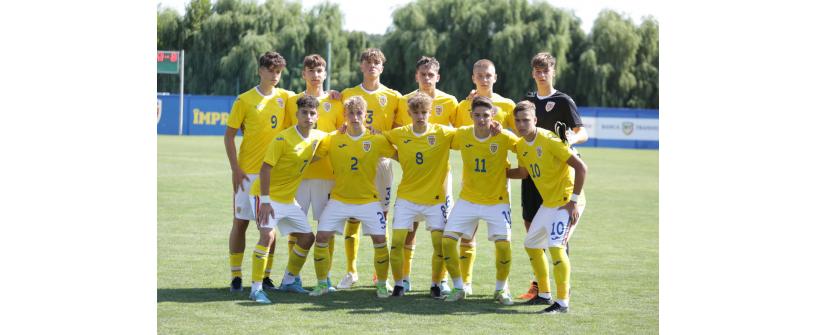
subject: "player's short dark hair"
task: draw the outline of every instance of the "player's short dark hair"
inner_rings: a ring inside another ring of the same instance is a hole
[[[516,116],[520,112],[532,111],[534,115],[535,107],[535,106],[532,102],[524,100],[524,101],[519,102],[516,106],[513,111],[513,115]]]
[[[346,112],[349,111],[358,111],[360,110],[365,111],[367,108],[367,102],[360,96],[353,96],[346,101],[345,101],[344,105],[343,105]]]
[[[304,94],[299,98],[298,98],[296,102],[298,109],[298,111],[303,109],[306,108],[311,108],[315,109],[319,106],[319,102],[315,97],[305,94]]]
[[[419,91],[414,95],[408,99],[407,103],[410,111],[415,111],[430,110],[432,103],[432,98],[424,92]]]
[[[365,61],[371,62],[375,60],[379,60],[383,65],[386,61],[384,53],[380,49],[376,48],[369,48],[364,50],[360,57],[360,62]]]
[[[494,110],[492,102],[490,98],[481,96],[478,96],[473,99],[471,107],[472,109],[470,110],[474,111],[476,107],[484,107],[488,108],[494,115]]]
[[[556,63],[556,58],[547,52],[539,52],[532,58],[531,63],[531,67],[543,67],[554,68]]]
[[[439,71],[440,67],[440,63],[433,57],[422,56],[417,62],[416,65],[417,72],[419,68],[426,65],[437,72]]]
[[[318,54],[311,54],[304,57],[303,63],[304,69],[307,68],[315,68],[320,66],[325,67],[326,67],[326,61]]]
[[[274,67],[280,67],[285,68],[286,64],[286,61],[284,57],[278,53],[269,51],[260,56],[258,60],[259,67],[269,68]]]

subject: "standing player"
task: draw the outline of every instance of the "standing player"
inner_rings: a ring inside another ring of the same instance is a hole
[[[403,96],[399,101],[398,118],[403,125],[408,125],[414,122],[408,108],[408,100],[420,91],[432,98],[432,104],[426,119],[427,123],[449,126],[453,126],[456,121],[456,110],[459,103],[455,97],[437,89],[436,86],[440,79],[440,63],[433,57],[422,56],[416,63],[415,79],[418,85],[419,89]],[[446,274],[441,252],[441,240],[439,231],[438,240],[433,240],[435,250],[433,258],[433,283],[431,287],[431,292],[434,297],[440,297],[437,293],[440,289],[441,294],[448,294],[450,290],[445,280],[438,278],[444,278]],[[418,228],[418,222],[414,222],[413,229],[409,231],[405,241],[404,253],[403,272],[404,291],[408,293],[411,289],[409,280],[413,257],[413,253],[416,247],[415,242],[416,229]],[[452,177],[449,172],[446,181],[447,208],[452,208]],[[441,279],[441,286],[437,285]]]
[[[297,99],[305,95],[317,98],[319,105],[317,109],[319,116],[314,126],[318,130],[328,133],[333,131],[340,127],[344,122],[342,101],[331,99],[328,93],[323,90],[323,84],[326,78],[326,62],[320,55],[314,54],[304,57],[302,75],[306,83],[306,90],[288,99],[286,106],[286,123],[296,123]],[[318,220],[329,198],[331,190],[334,185],[334,176],[328,159],[322,159],[307,166],[303,179],[299,186],[295,197],[298,203],[306,214],[311,206],[314,221]],[[296,238],[290,234],[288,244],[290,253],[296,242]],[[333,237],[328,241],[329,245],[330,257],[334,255],[334,241]],[[329,276],[329,287],[333,289]]]
[[[232,291],[242,291],[242,265],[245,246],[245,236],[249,221],[255,219],[250,203],[249,188],[258,176],[265,150],[273,138],[284,128],[285,116],[285,102],[292,92],[276,87],[280,80],[281,74],[286,65],[285,58],[276,52],[266,52],[258,60],[259,85],[239,95],[234,103],[228,119],[224,140],[227,155],[232,172],[233,200],[233,223],[229,238],[230,262],[232,281],[230,286]],[[271,266],[269,266],[262,284],[265,289],[274,289],[274,285],[268,275]],[[239,128],[243,134],[239,155],[237,154],[234,140]],[[273,254],[275,245],[273,240],[270,248]]]
[[[288,263],[279,290],[305,293],[298,276],[306,259],[309,250],[315,239],[307,218],[294,198],[305,169],[311,161],[320,142],[327,134],[312,128],[318,117],[317,110],[319,104],[316,98],[306,95],[298,99],[297,125],[286,129],[277,136],[267,148],[258,180],[253,183],[251,191],[259,232],[259,240],[255,248],[253,261],[251,300],[261,303],[271,303],[261,287],[262,272],[266,264],[269,244],[274,240],[274,229],[279,229],[282,237],[293,233],[297,238],[297,242],[289,256]]]
[[[504,128],[514,132],[514,121],[512,117],[512,112],[515,107],[515,103],[511,100],[503,97],[493,91],[494,84],[497,82],[498,76],[493,62],[487,59],[481,59],[474,63],[472,73],[472,81],[476,87],[475,96],[486,97],[490,99],[496,109],[494,119]],[[472,294],[472,271],[476,256],[476,242],[474,238],[472,241],[465,239],[461,240],[460,249],[463,279],[465,283],[465,290],[468,294]],[[472,99],[465,99],[459,103],[456,114],[457,117],[455,125],[457,127],[472,125],[474,120],[471,117],[471,109]],[[507,182],[506,186],[509,191],[510,186]]]
[[[461,151],[463,175],[463,184],[459,199],[453,208],[443,234],[443,248],[446,265],[454,284],[454,288],[445,301],[456,301],[466,297],[457,247],[459,237],[472,239],[479,219],[486,221],[488,228],[488,239],[495,242],[496,262],[496,287],[493,298],[505,305],[512,305],[512,300],[507,283],[511,264],[510,240],[511,236],[511,218],[506,171],[508,167],[507,155],[519,139],[506,129],[497,135],[491,136],[489,127],[495,112],[491,100],[480,96],[473,99],[471,117],[475,121],[474,126],[466,126],[458,129],[452,144],[452,148]]]
[[[357,96],[348,98],[344,105],[348,128],[347,133],[334,132],[326,138],[318,153],[320,157],[329,156],[337,182],[331,192],[331,197],[319,220],[317,238],[314,255],[315,268],[318,284],[310,295],[318,296],[329,292],[327,277],[331,259],[328,249],[328,241],[333,238],[334,233],[342,233],[347,219],[354,218],[362,222],[362,234],[371,236],[374,248],[374,264],[377,275],[377,297],[386,299],[389,295],[386,285],[388,274],[389,258],[386,235],[386,218],[379,201],[375,182],[377,167],[381,158],[394,156],[396,151],[382,134],[374,135],[363,126],[366,112],[366,101]]]
[[[536,278],[541,285],[540,293],[526,303],[531,304],[551,304],[548,274],[548,263],[544,257],[544,249],[548,249],[552,258],[557,292],[555,303],[542,311],[546,313],[565,313],[569,311],[570,259],[564,249],[567,237],[579,218],[580,212],[577,205],[587,173],[587,166],[570,148],[563,129],[560,135],[536,126],[535,106],[527,100],[519,103],[515,111],[515,119],[520,135],[524,138],[515,145],[520,168],[508,170],[507,175],[513,178],[531,177],[543,199],[543,203],[532,220],[524,244],[529,255]]]
[[[531,74],[536,84],[536,91],[528,94],[524,99],[534,104],[537,121],[535,126],[551,131],[555,131],[554,126],[556,122],[563,122],[571,131],[567,132],[569,143],[573,145],[584,143],[588,140],[587,132],[584,128],[575,103],[568,95],[555,89],[553,85],[556,61],[552,55],[546,52],[540,52],[531,59]],[[521,184],[522,206],[525,229],[528,231],[532,220],[543,202],[543,201],[531,178],[524,178]],[[528,292],[519,298],[532,299],[538,292],[539,283],[532,281]],[[585,208],[585,192],[583,192],[578,203],[578,208],[581,214]],[[573,228],[565,240],[566,249],[568,253],[568,241],[574,231]],[[575,225],[579,222],[575,221]]]
[[[438,299],[443,295],[440,282],[444,277],[442,242],[442,235],[447,220],[449,192],[444,181],[449,178],[449,151],[455,132],[454,128],[428,122],[433,100],[423,92],[412,92],[408,101],[409,114],[412,119],[412,124],[394,129],[383,133],[391,143],[397,147],[403,174],[398,190],[397,200],[394,207],[393,230],[393,238],[391,250],[391,264],[395,282],[392,296],[402,296],[407,289],[407,275],[403,270],[410,267],[402,265],[410,260],[405,251],[412,250],[407,248],[408,234],[412,233],[414,237],[418,223],[413,220],[426,219],[426,229],[431,232],[433,250],[431,296]]]
[[[367,108],[363,121],[365,127],[378,132],[390,130],[395,126],[399,126],[396,115],[400,93],[387,87],[379,82],[380,76],[384,69],[385,57],[381,50],[374,48],[364,50],[360,58],[360,69],[363,75],[363,82],[358,86],[342,90],[343,100],[353,96],[359,96],[366,101]],[[336,288],[349,288],[358,281],[358,277],[356,265],[356,260],[359,244],[360,222],[352,219],[345,227],[345,248],[347,260],[347,273]],[[382,158],[377,169],[376,186],[383,213],[387,216],[390,200],[390,193],[393,177],[390,159]]]

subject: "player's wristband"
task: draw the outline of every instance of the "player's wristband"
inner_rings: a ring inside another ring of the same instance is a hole
[[[571,197],[570,201],[575,202],[575,203],[578,202],[579,198],[580,195],[575,193],[573,193]]]
[[[265,196],[260,196],[260,202],[263,204],[270,204],[271,202],[271,200],[269,196],[267,195]]]

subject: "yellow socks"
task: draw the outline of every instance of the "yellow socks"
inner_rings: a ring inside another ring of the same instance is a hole
[[[495,242],[495,250],[496,258],[495,262],[496,268],[496,281],[501,282],[506,282],[508,278],[511,266],[511,261],[512,259],[510,245],[509,241],[505,240],[500,240]]]
[[[294,245],[293,252],[289,254],[289,259],[286,271],[293,276],[298,276],[306,260],[309,250],[301,248],[299,245]]]
[[[261,282],[263,278],[264,271],[268,255],[268,248],[264,246],[260,245],[256,245],[253,253],[252,262],[252,282]]]
[[[271,272],[274,261],[274,255],[273,253],[269,253],[267,257],[267,261],[266,263],[264,277],[270,277]]]
[[[231,271],[231,277],[242,277],[242,262],[244,254],[243,251],[239,253],[230,253],[229,260]]]
[[[356,220],[348,220],[344,228],[345,242],[345,247],[347,262],[347,272],[357,273],[356,261],[359,245],[360,225],[360,221]]]
[[[550,247],[549,249],[551,254],[554,271],[554,276],[557,289],[556,299],[560,301],[568,303],[570,284],[570,261],[568,256],[566,253],[564,248],[558,247]]]
[[[530,257],[530,260],[536,280],[538,284],[538,292],[543,293],[547,293],[551,292],[549,280],[549,264],[543,249],[535,248],[526,248],[527,253]]]
[[[390,264],[395,282],[404,279],[403,264],[403,257],[407,250],[404,247],[405,240],[408,233],[408,229],[393,229],[393,237],[390,254]]]
[[[440,283],[444,278],[446,270],[444,258],[444,254],[442,246],[442,239],[443,231],[437,230],[435,231],[431,231],[431,238],[433,247],[432,268],[432,282],[436,284]]]
[[[411,245],[405,245],[403,249],[404,258],[402,267],[403,279],[409,279],[412,265],[414,251],[415,249],[415,244]]]
[[[328,243],[328,250],[329,254],[328,259],[328,272],[329,274],[333,263],[333,258],[335,247],[334,249],[335,241],[335,237],[336,236],[332,235],[329,240]]]
[[[460,267],[459,257],[457,248],[458,240],[447,236],[442,237],[442,246],[444,254],[444,258],[446,267],[449,272],[455,287],[460,289],[463,288],[462,278],[462,273]]]
[[[295,244],[296,246],[297,239],[295,236],[291,235],[289,235],[288,238],[288,243],[287,248],[288,246],[288,252],[291,253],[294,246]]]
[[[316,243],[313,257],[316,275],[317,279],[320,281],[327,280],[331,260],[330,256],[329,247],[329,243]]]
[[[471,283],[472,277],[472,271],[475,260],[476,254],[476,245],[475,241],[470,241],[472,242],[466,244],[462,242],[459,249],[460,251],[460,266],[462,277],[464,283]],[[448,268],[449,271],[449,265]]]
[[[389,263],[389,255],[387,247],[387,242],[383,243],[374,245],[374,265],[377,276],[377,280],[380,282],[386,281],[388,277]]]

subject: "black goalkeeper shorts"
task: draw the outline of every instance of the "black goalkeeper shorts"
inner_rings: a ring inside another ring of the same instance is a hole
[[[542,199],[530,176],[526,178],[522,179],[521,188],[521,201],[523,220],[531,222],[535,215],[542,204]]]

